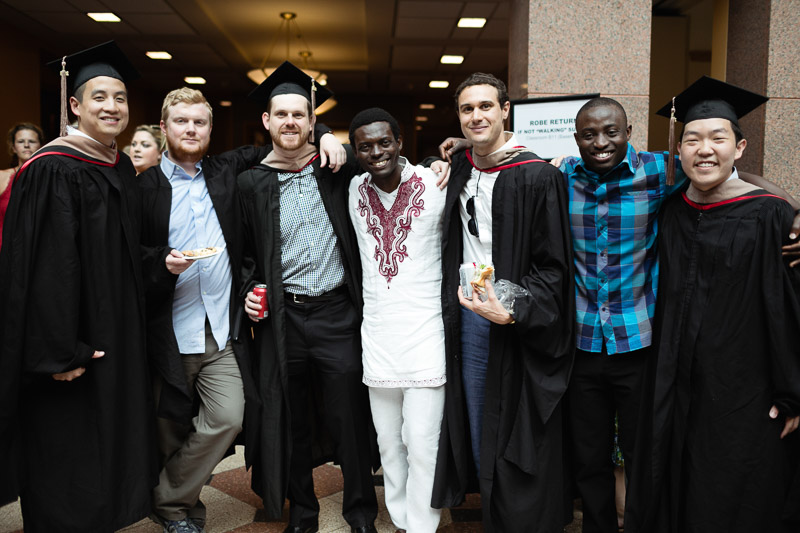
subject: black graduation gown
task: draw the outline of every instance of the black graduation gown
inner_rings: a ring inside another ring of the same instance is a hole
[[[149,515],[151,489],[157,482],[153,411],[145,351],[144,309],[139,241],[139,198],[133,165],[125,154],[119,154],[116,165],[100,162],[72,148],[57,146],[46,150],[66,155],[44,155],[28,165],[17,179],[5,223],[5,237],[0,260],[0,477],[0,503],[22,496],[26,532],[112,532]],[[50,375],[85,366],[86,373],[72,382],[55,381]],[[103,358],[91,360],[94,350],[106,351]]]
[[[725,202],[700,206],[679,195],[667,202],[660,219],[660,275],[655,329],[658,352],[649,369],[649,397],[643,405],[641,450],[649,450],[630,487],[626,532],[800,532],[800,524],[783,523],[780,516],[797,508],[800,502],[786,499],[795,472],[799,438],[795,435],[779,440],[785,416],[800,414],[800,308],[797,297],[798,274],[783,261],[780,248],[789,235],[793,214],[788,203],[759,190]],[[782,411],[777,421],[767,417],[773,403]]]
[[[280,518],[288,487],[291,445],[284,297],[282,281],[280,226],[280,190],[276,169],[260,164],[238,176],[244,225],[246,230],[242,297],[257,282],[266,284],[270,317],[255,324],[251,322],[254,333],[252,369],[260,401],[259,432],[247,435],[246,460],[252,467],[252,488],[263,500],[265,512],[268,518]],[[362,311],[360,259],[356,237],[347,212],[347,194],[349,182],[357,169],[350,152],[347,165],[334,174],[329,168],[319,168],[319,157],[312,163],[321,197],[338,240],[345,271],[348,291],[360,316]],[[321,464],[334,458],[331,438],[323,432],[324,424],[318,421],[312,425],[316,431],[314,438],[315,464]],[[367,390],[364,386],[364,402],[368,406]]]
[[[178,277],[168,272],[164,261],[172,248],[168,245],[172,192],[171,185],[159,166],[154,166],[136,177],[142,190],[142,234],[148,326],[148,352],[151,364],[163,381],[158,402],[158,416],[189,424],[194,414],[192,393],[189,389],[173,326],[172,311],[175,287]],[[238,174],[261,161],[272,148],[247,146],[215,156],[205,156],[202,161],[203,173],[208,191],[223,233],[231,263],[232,283],[230,310],[230,330],[231,342],[242,376],[246,403],[244,427],[253,426],[257,420],[252,419],[249,407],[257,403],[249,362],[248,338],[238,336],[244,312],[239,294],[243,241],[243,235],[236,181]]]
[[[563,486],[561,399],[566,389],[574,357],[574,324],[575,308],[572,251],[565,182],[557,168],[538,160],[536,155],[527,151],[503,166],[493,188],[492,209],[493,260],[497,279],[506,279],[527,288],[531,296],[516,301],[515,325],[491,325],[482,442],[480,484],[486,531],[518,532],[560,532],[563,527]],[[466,152],[454,156],[444,217],[442,300],[445,325],[447,372],[446,396],[433,497],[434,506],[450,506],[459,504],[468,488],[472,464],[462,386],[460,352],[460,308],[457,293],[463,251],[462,228],[458,199],[472,168]]]

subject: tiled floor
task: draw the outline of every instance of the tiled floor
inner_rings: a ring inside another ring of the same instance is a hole
[[[288,518],[288,504],[284,509],[282,521],[266,522],[263,515],[261,501],[250,489],[250,477],[244,466],[242,448],[237,446],[237,454],[226,459],[216,468],[210,484],[204,487],[201,498],[207,508],[206,532],[211,533],[282,533]],[[315,488],[321,509],[319,520],[321,533],[349,533],[349,527],[341,516],[342,490],[342,478],[340,469],[331,465],[323,465],[314,471]],[[465,504],[458,508],[443,511],[439,532],[452,532],[475,533],[484,531],[480,521],[480,498],[476,495],[469,495]],[[18,503],[0,508],[0,533],[22,532],[22,522]],[[380,508],[376,527],[379,533],[395,533],[395,528],[383,504],[383,486],[376,486]],[[161,527],[147,519],[121,530],[127,533],[161,533]],[[566,529],[565,533],[580,533],[580,515],[576,513],[576,520]],[[376,485],[382,485],[382,476],[376,476]]]

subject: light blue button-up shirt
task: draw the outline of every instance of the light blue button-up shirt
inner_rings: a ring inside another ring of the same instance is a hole
[[[223,350],[229,338],[229,308],[232,279],[230,262],[223,233],[207,188],[201,162],[196,163],[197,173],[191,177],[179,166],[170,161],[166,151],[159,165],[172,186],[172,199],[169,228],[169,246],[178,250],[187,250],[213,246],[226,248],[214,257],[197,260],[185,271],[178,276],[173,303],[173,326],[180,352],[186,354],[205,353],[205,323],[207,315],[218,349]]]

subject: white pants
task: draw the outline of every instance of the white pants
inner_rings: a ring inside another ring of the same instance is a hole
[[[370,401],[373,420],[376,429],[384,475],[385,498],[386,506],[395,526],[410,533],[433,533],[439,525],[441,510],[432,508],[431,501],[439,438],[443,413],[445,394],[444,386],[435,387],[389,388],[369,387]]]

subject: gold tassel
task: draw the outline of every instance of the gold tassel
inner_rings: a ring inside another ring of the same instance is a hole
[[[310,143],[314,144],[314,121],[312,120],[315,116],[316,102],[316,93],[317,89],[314,77],[312,79],[311,96],[311,115],[310,119],[311,125],[310,139]]]
[[[67,132],[68,117],[67,110],[67,76],[70,74],[66,70],[66,56],[62,56],[62,69],[60,73],[61,108],[60,109],[60,137],[66,136]]]
[[[676,122],[675,113],[675,99],[673,96],[672,103],[668,140],[669,150],[669,158],[667,163],[666,180],[666,184],[670,186],[674,184],[675,180],[675,154],[676,156],[675,147],[675,126]]]

